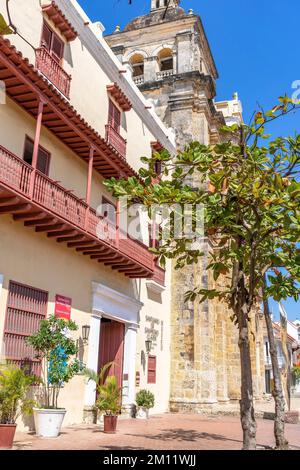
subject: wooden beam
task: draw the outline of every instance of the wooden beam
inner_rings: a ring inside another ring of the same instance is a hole
[[[64,235],[76,235],[78,232],[75,230],[57,230],[59,231],[54,231],[47,234],[47,237],[50,238],[60,237]]]
[[[87,241],[78,241],[76,242],[71,242],[70,244],[69,242],[67,246],[72,248],[75,247],[83,247],[92,246],[90,247],[97,245],[97,242]]]
[[[29,227],[47,225],[54,224],[56,221],[56,219],[51,217],[47,217],[45,213],[43,218],[35,219],[27,221],[24,222],[24,225]]]
[[[40,226],[36,227],[36,232],[53,232],[58,230],[60,229],[64,230],[63,229],[67,228],[66,224],[56,224],[52,225],[48,225]]]
[[[4,197],[6,198],[1,198],[0,201],[0,206],[4,206],[8,204],[9,203],[11,203],[11,205],[14,205],[20,201],[20,198],[18,197]]]
[[[68,242],[80,240],[86,236],[83,235],[75,235],[77,236],[73,236],[67,237],[69,236],[63,237],[59,237],[57,240],[58,243]]]
[[[14,215],[13,217],[15,221],[24,221],[33,220],[41,218],[44,214],[43,212],[34,212],[30,213],[27,213]]]
[[[5,206],[0,207],[0,214],[15,213],[22,212],[31,208],[31,204],[23,204],[19,205]]]

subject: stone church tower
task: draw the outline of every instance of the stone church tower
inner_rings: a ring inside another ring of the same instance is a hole
[[[134,81],[145,96],[154,106],[157,113],[167,126],[174,129],[178,148],[184,148],[187,143],[196,140],[204,144],[217,143],[220,139],[219,128],[227,122],[231,123],[242,120],[241,104],[235,94],[233,101],[214,103],[218,73],[200,17],[191,10],[187,13],[179,6],[180,1],[172,0],[152,0],[150,14],[133,19],[121,33],[118,27],[115,33],[105,38],[122,64],[130,66]],[[172,313],[171,390],[170,407],[171,411],[196,411],[221,402],[225,403],[231,400],[238,400],[240,395],[240,365],[237,341],[237,329],[233,326],[228,309],[216,301],[211,301],[205,304],[184,302],[184,292],[196,285],[214,287],[212,276],[205,270],[205,259],[196,267],[187,267],[183,270],[173,272],[172,280],[173,286]],[[264,367],[262,350],[263,340],[257,336],[252,346],[254,381],[257,398],[261,395],[264,383],[263,378]],[[209,240],[206,241],[207,250],[211,249]]]

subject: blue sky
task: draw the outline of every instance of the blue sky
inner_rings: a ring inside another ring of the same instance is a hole
[[[300,78],[299,28],[300,10],[300,4],[299,0],[213,0],[182,0],[181,5],[187,10],[192,7],[195,12],[201,16],[212,50],[220,76],[217,86],[217,100],[230,99],[232,95],[237,90],[243,103],[245,120],[250,118],[258,103],[266,109],[273,106],[278,96],[285,93],[292,95],[292,83]],[[146,14],[150,9],[150,0],[132,0],[132,5],[128,4],[128,0],[115,0],[105,1],[79,0],[80,5],[85,9],[92,20],[100,20],[104,25],[107,33],[112,32],[117,24],[123,28],[129,20],[136,16]],[[286,135],[300,132],[300,111],[273,124],[269,131],[275,135]],[[300,316],[300,304],[296,305],[293,301],[288,301],[286,305],[289,315],[292,319]],[[273,310],[276,315],[278,308],[274,303]]]

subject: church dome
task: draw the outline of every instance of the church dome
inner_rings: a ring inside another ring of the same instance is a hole
[[[184,9],[178,6],[174,7],[170,7],[165,15],[165,9],[161,9],[153,11],[148,14],[143,16],[137,17],[128,23],[124,29],[124,32],[132,31],[138,29],[150,26],[160,23],[171,21],[184,17],[186,14]]]

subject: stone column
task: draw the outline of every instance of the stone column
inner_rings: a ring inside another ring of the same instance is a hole
[[[221,305],[216,306],[217,313],[216,336],[216,359],[217,381],[217,397],[218,401],[223,402],[229,402],[228,393],[227,368],[227,355],[226,332],[226,322],[224,318],[224,312]]]
[[[126,326],[124,346],[124,354],[123,377],[123,407],[129,416],[133,416],[135,400],[135,385],[136,363],[136,351],[137,333],[138,325],[134,324],[130,324]]]
[[[192,70],[193,59],[193,55],[192,42],[191,43],[192,36],[190,32],[184,32],[176,35],[177,49],[177,73],[184,73],[188,72]]]
[[[101,315],[97,313],[93,313],[91,316],[89,342],[88,355],[87,368],[92,370],[98,373],[99,349],[100,341]],[[90,380],[86,382],[85,391],[85,397],[84,420],[87,423],[91,423],[95,422],[95,415],[93,409],[95,404],[96,396],[96,385],[94,381]]]
[[[198,402],[211,405],[217,402],[217,376],[215,344],[215,340],[216,330],[215,326],[216,322],[215,315],[215,311],[213,303],[207,301],[199,305],[199,301],[195,301],[197,306],[195,320],[195,367],[197,371],[198,379],[198,385],[197,396]],[[205,256],[199,261],[196,280],[196,285],[206,288],[212,288],[213,284],[212,273],[207,271],[208,255],[210,248],[209,241],[206,239],[203,244],[202,250],[205,252]]]
[[[157,65],[157,57],[146,57],[144,60],[144,82],[147,82],[156,81],[158,68]]]

